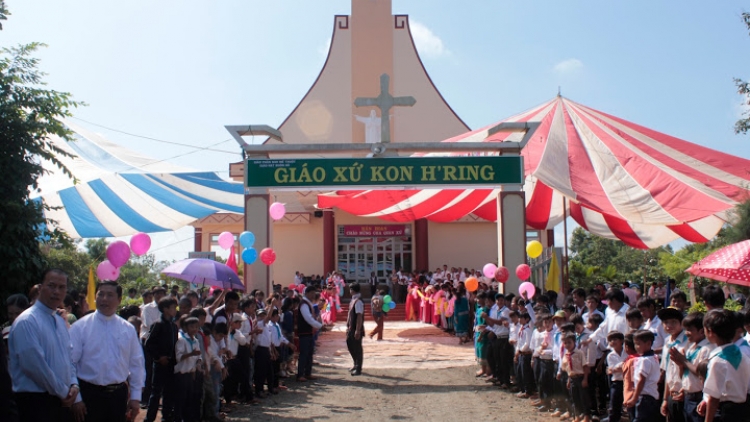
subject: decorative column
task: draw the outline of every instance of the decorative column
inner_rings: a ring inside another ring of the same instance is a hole
[[[323,211],[323,271],[325,277],[336,269],[336,229],[334,211],[329,209]]]
[[[245,196],[245,230],[252,232],[255,236],[255,242],[254,247],[258,252],[267,247],[272,247],[271,243],[272,237],[272,225],[269,214],[270,196],[267,189],[251,189]],[[254,289],[262,289],[267,295],[272,291],[271,280],[271,267],[264,264],[258,259],[254,264],[250,265],[246,264],[244,270],[246,290],[248,293]]]
[[[198,227],[195,228],[194,237],[194,251],[197,252],[201,252],[202,250],[202,228]]]
[[[415,257],[415,270],[420,271],[426,271],[430,269],[429,265],[428,234],[428,220],[423,218],[414,221],[414,247],[416,256]]]
[[[504,285],[504,293],[517,293],[521,282],[515,274],[515,270],[518,265],[527,262],[525,246],[526,242],[525,194],[520,187],[511,187],[505,186],[497,199],[497,224],[498,258],[499,265],[505,266],[511,275]]]

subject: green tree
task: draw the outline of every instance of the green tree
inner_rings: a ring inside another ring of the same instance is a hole
[[[730,217],[733,222],[733,224],[725,228],[722,235],[725,244],[715,245],[720,247],[726,244],[730,244],[740,242],[744,240],[750,239],[750,199],[746,199],[746,200],[736,205],[730,213]]]
[[[63,269],[69,275],[69,290],[74,288],[81,292],[87,292],[89,269],[94,263],[88,253],[78,250],[78,241],[74,244],[60,245],[54,247],[42,248],[46,250],[46,259],[50,267]]]
[[[750,83],[735,77],[734,81],[738,89],[738,93],[743,96],[743,105],[750,108]],[[750,109],[746,109],[742,114],[742,116],[735,124],[735,133],[740,134],[740,133],[744,134],[750,131]],[[742,14],[742,18],[747,29],[750,31],[750,13],[746,12]]]
[[[54,226],[54,222],[46,220],[43,213],[47,207],[39,201],[30,200],[30,191],[38,189],[37,180],[45,171],[41,163],[49,162],[72,178],[71,173],[57,157],[70,155],[55,146],[49,137],[58,136],[68,141],[72,140],[71,133],[59,119],[70,115],[70,109],[82,104],[72,99],[71,94],[47,89],[43,80],[44,73],[38,69],[38,59],[30,56],[44,44],[33,43],[0,50],[0,144],[4,147],[0,158],[0,220],[0,254],[2,261],[3,282],[0,286],[0,300],[4,301],[8,294],[19,292],[27,292],[31,285],[39,282],[41,274],[47,265],[39,246],[40,238],[49,238],[54,242],[64,242],[68,240],[64,233]],[[0,3],[0,19],[6,17],[7,13],[4,4]]]
[[[105,238],[92,238],[85,241],[85,247],[89,256],[91,260],[97,263],[101,262],[107,259],[106,256],[106,250],[109,245],[109,241]]]
[[[10,14],[5,5],[4,1],[0,0],[0,21],[2,21],[7,20],[7,16],[10,15]],[[3,28],[1,22],[0,24],[0,30],[4,29]]]

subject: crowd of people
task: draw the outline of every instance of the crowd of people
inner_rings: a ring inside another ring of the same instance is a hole
[[[331,274],[324,283],[296,284],[270,294],[257,290],[246,295],[230,290],[182,290],[157,286],[142,292],[143,305],[120,307],[124,292],[116,282],[100,282],[96,288],[96,309],[88,310],[80,300],[65,300],[80,295],[67,293],[67,275],[59,269],[49,269],[28,295],[12,295],[6,303],[10,321],[3,325],[4,348],[0,348],[0,403],[0,417],[10,421],[121,421],[134,419],[141,410],[146,410],[146,421],[154,421],[159,412],[165,421],[221,420],[238,402],[251,405],[287,389],[283,380],[293,376],[300,384],[313,379],[312,362],[317,336],[338,317],[346,284],[340,273]],[[463,281],[446,268],[432,273],[396,275],[395,285],[405,285],[406,319],[432,324],[456,335],[461,343],[472,343],[479,366],[476,377],[526,400],[547,416],[580,422],[598,419],[614,422],[626,416],[632,421],[744,421],[750,413],[750,314],[723,309],[727,293],[715,285],[706,287],[701,294],[707,313],[687,313],[687,295],[670,287],[667,307],[662,306],[658,285],[642,297],[627,286],[598,286],[590,290],[575,289],[560,298],[555,291],[539,292],[532,297],[498,293],[491,281],[482,280],[475,291],[468,292]],[[351,283],[346,342],[353,359],[352,376],[362,374],[364,306],[359,283]],[[372,311],[378,325],[369,335],[382,338],[382,315],[378,315],[391,286],[373,283]],[[126,294],[131,298],[139,293],[130,289]]]
[[[456,335],[467,341],[461,313],[466,307],[457,303],[467,300],[473,312],[469,313],[476,355],[480,368],[476,375],[492,385],[527,400],[543,414],[562,420],[585,421],[598,420],[615,422],[626,416],[632,421],[747,421],[750,410],[750,312],[736,312],[723,309],[727,294],[717,286],[705,287],[701,296],[708,312],[687,313],[687,298],[684,292],[672,290],[667,307],[647,295],[633,300],[620,288],[574,290],[566,297],[558,298],[556,292],[539,292],[532,298],[498,293],[485,284],[474,292],[467,292],[460,282],[453,298],[453,322]],[[429,311],[429,287],[415,283],[411,288],[421,300],[416,306]],[[447,286],[447,298],[453,286]],[[434,318],[425,322],[438,323]]]
[[[143,305],[120,307],[123,296],[122,287],[114,282],[102,282],[96,285],[96,309],[88,310],[77,301],[68,308],[65,298],[69,296],[67,275],[59,269],[49,269],[29,296],[13,295],[7,300],[9,320],[3,327],[4,346],[0,358],[0,392],[7,392],[0,400],[0,419],[4,421],[132,421],[143,409],[146,421],[154,421],[160,412],[162,421],[184,421],[221,420],[239,403],[254,405],[287,389],[283,380],[292,377],[299,383],[317,380],[311,371],[316,338],[325,328],[321,315],[324,307],[320,286],[312,284],[302,289],[284,289],[265,298],[265,292],[257,290],[246,295],[230,290],[182,290],[157,286],[142,292]],[[361,345],[361,327],[351,332]],[[125,293],[132,298],[138,293],[131,290]]]

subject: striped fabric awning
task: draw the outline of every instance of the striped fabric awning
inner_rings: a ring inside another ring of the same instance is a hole
[[[550,229],[562,221],[566,213],[588,231],[610,239],[618,239],[635,248],[654,248],[682,238],[692,242],[704,242],[712,238],[729,218],[727,212],[748,195],[750,161],[706,148],[632,123],[557,96],[548,102],[498,123],[445,140],[445,142],[488,142],[521,141],[520,133],[499,132],[489,136],[489,129],[503,122],[539,122],[539,126],[521,153],[524,158],[527,225],[536,229]],[[392,221],[410,221],[422,218],[438,222],[454,221],[470,214],[495,222],[497,190],[481,189],[452,190],[425,189],[386,191],[342,191],[319,195],[319,208],[337,207],[355,215],[377,217]],[[429,154],[434,156],[451,154]]]
[[[42,177],[39,184],[42,190],[36,194],[53,210],[46,212],[46,217],[54,221],[73,238],[110,237],[131,235],[140,232],[159,232],[177,230],[196,220],[221,211],[244,214],[244,189],[242,184],[225,181],[214,172],[199,172],[140,155],[111,142],[66,120],[65,123],[75,134],[76,142],[67,142],[57,137],[50,139],[56,147],[76,156],[72,158],[58,156],[77,179],[77,185],[50,163],[43,163],[44,168],[51,173]]]

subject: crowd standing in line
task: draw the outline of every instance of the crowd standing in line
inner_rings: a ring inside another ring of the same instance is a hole
[[[146,412],[145,421],[154,421],[159,413],[163,421],[219,421],[238,404],[256,405],[269,396],[286,391],[285,380],[292,378],[298,383],[314,382],[313,363],[316,336],[323,330],[321,292],[315,284],[273,293],[266,299],[264,291],[256,290],[246,295],[230,290],[197,291],[157,286],[142,293],[143,305],[120,307],[124,293],[132,299],[138,292],[124,292],[116,282],[101,282],[96,285],[96,310],[84,310],[76,300],[66,306],[66,297],[81,297],[68,294],[68,277],[61,269],[50,269],[45,272],[39,285],[34,286],[29,300],[23,295],[12,295],[7,302],[10,320],[3,328],[5,342],[1,350],[0,389],[2,393],[0,417],[3,421],[132,421],[142,411]],[[352,336],[361,345],[362,329],[355,329]]]
[[[164,421],[220,420],[239,403],[257,405],[265,398],[286,390],[285,380],[292,377],[300,383],[316,380],[312,370],[316,336],[337,317],[346,285],[339,272],[320,282],[299,283],[269,295],[257,290],[245,295],[229,290],[180,291],[159,286],[142,292],[143,305],[120,308],[123,292],[116,282],[102,282],[96,286],[96,308],[90,311],[81,304],[80,295],[67,293],[67,275],[59,269],[49,269],[27,297],[13,294],[7,301],[10,320],[3,328],[8,344],[1,349],[0,390],[14,392],[2,395],[0,411],[4,421],[130,421],[143,409],[149,422],[160,413]],[[672,288],[669,295],[661,298],[658,284],[645,296],[632,295],[629,286],[573,290],[564,298],[551,291],[530,297],[498,293],[491,281],[483,279],[476,291],[467,293],[462,277],[477,274],[468,270],[447,270],[447,266],[432,273],[408,274],[400,270],[389,283],[370,283],[375,292],[371,304],[377,328],[368,334],[381,340],[384,297],[402,285],[407,320],[421,321],[455,334],[461,343],[472,342],[479,367],[476,376],[491,385],[527,400],[543,414],[560,420],[647,421],[743,421],[750,415],[750,314],[722,309],[728,293],[715,286],[705,287],[701,295],[708,312],[687,314],[687,295]],[[359,283],[352,283],[346,342],[353,359],[352,376],[361,375],[363,366],[364,306]],[[661,300],[669,300],[669,307],[661,307]],[[129,298],[139,294],[128,290]]]

